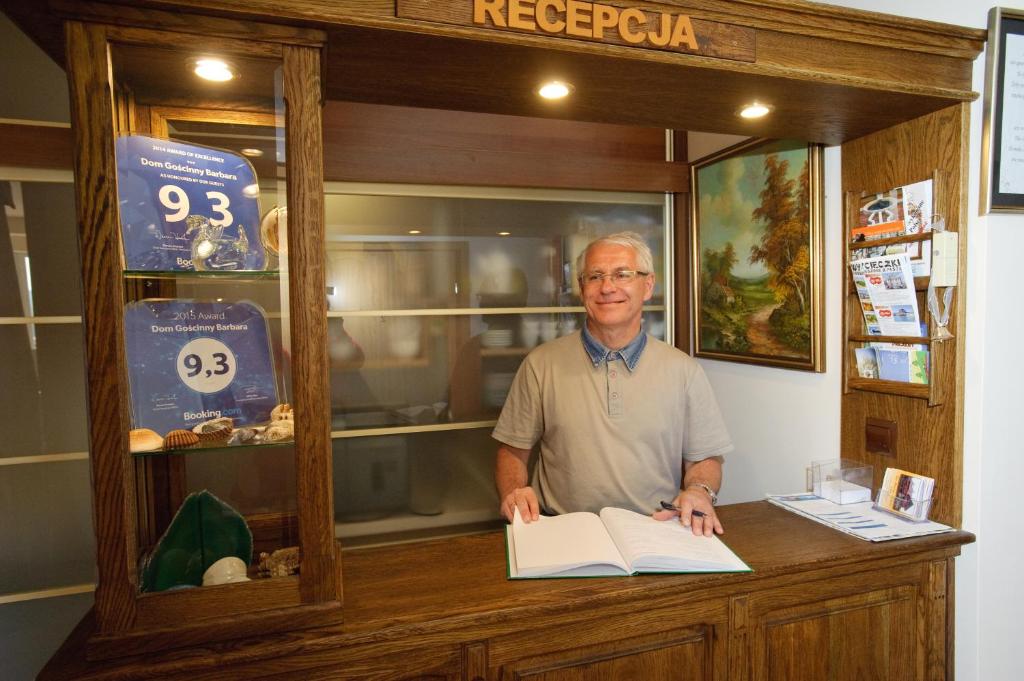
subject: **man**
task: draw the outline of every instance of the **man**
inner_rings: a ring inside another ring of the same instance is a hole
[[[527,356],[517,374],[492,437],[499,441],[495,475],[503,516],[511,522],[516,508],[527,523],[538,518],[540,513],[558,514],[576,511],[596,511],[605,506],[617,506],[648,514],[663,500],[670,500],[676,510],[655,512],[655,518],[665,519],[676,516],[697,535],[724,531],[713,507],[722,477],[722,455],[733,450],[709,384],[700,366],[689,356],[641,331],[642,304],[651,298],[655,286],[651,250],[637,233],[624,232],[594,240],[580,255],[576,264],[587,320],[583,329],[539,346]],[[531,449],[539,440],[540,452],[530,485],[527,480],[527,465]]]

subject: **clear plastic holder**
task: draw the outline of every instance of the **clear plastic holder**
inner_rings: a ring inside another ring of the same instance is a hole
[[[873,465],[850,459],[832,459],[813,462],[807,470],[808,476],[808,490],[815,495],[838,504],[846,504],[863,502],[872,500],[873,476]]]
[[[874,507],[875,509],[889,513],[913,522],[927,522],[934,496],[920,497],[893,489],[879,488],[876,493]]]

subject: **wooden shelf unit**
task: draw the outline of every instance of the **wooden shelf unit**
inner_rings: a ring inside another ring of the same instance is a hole
[[[947,371],[947,353],[955,352],[956,337],[941,341],[933,341],[936,325],[927,304],[928,277],[914,277],[914,285],[919,313],[929,332],[929,336],[873,336],[867,334],[860,300],[853,279],[849,264],[859,258],[858,253],[864,249],[896,245],[921,243],[923,248],[930,247],[930,232],[859,242],[847,242],[844,261],[843,322],[843,392],[848,393],[854,390],[875,392],[926,400],[929,406],[938,406],[951,396],[951,373]],[[918,384],[859,377],[853,351],[868,342],[882,342],[921,345],[926,346],[929,353],[927,384]],[[859,208],[866,196],[886,191],[892,187],[874,187],[868,191],[846,190],[845,197],[844,239],[851,233],[851,227],[857,220]],[[932,175],[933,214],[945,215],[942,209],[945,187],[942,170],[935,170]],[[955,326],[951,315],[950,326]]]

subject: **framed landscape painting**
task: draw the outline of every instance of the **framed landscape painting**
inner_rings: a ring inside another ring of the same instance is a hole
[[[691,171],[691,256],[694,353],[700,357],[819,372],[824,371],[822,146],[787,140],[750,140],[695,162]]]

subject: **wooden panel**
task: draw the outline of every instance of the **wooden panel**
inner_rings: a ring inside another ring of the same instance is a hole
[[[325,172],[326,180],[534,187],[640,191],[687,191],[687,166],[665,164],[664,130],[651,127],[635,127],[414,108],[335,102],[329,102],[324,110]]]
[[[121,284],[120,235],[113,184],[107,180],[115,176],[112,90],[105,34],[100,27],[71,22],[67,26],[71,113],[74,126],[74,162],[84,298],[83,304],[90,432],[90,447],[99,581],[96,590],[96,617],[99,633],[109,633],[127,629],[135,618],[135,592],[137,585],[135,542],[135,501],[132,491],[134,482],[126,435],[131,428],[128,412],[127,378],[124,362],[123,316],[124,302]]]
[[[560,10],[555,6],[537,11],[532,2],[520,5],[521,14],[511,17],[509,5],[503,2],[488,4],[495,11],[483,13],[483,21],[478,21],[474,14],[475,3],[471,0],[441,4],[427,0],[397,0],[396,17],[487,28],[494,30],[508,30],[567,39],[584,40],[643,49],[656,49],[750,62],[755,61],[755,34],[754,29],[689,17],[669,7],[633,6],[628,8],[606,2],[601,4],[605,10],[599,14],[588,2],[572,13],[578,20],[568,21],[565,6]],[[676,34],[665,30],[665,15],[675,20],[667,25],[677,32],[680,15],[691,28],[673,45],[668,37],[676,38]],[[625,31],[620,23],[623,8],[632,14]],[[660,35],[657,41],[649,38],[650,34]],[[541,19],[546,19],[546,26],[541,29]]]
[[[70,170],[72,166],[72,132],[70,127],[47,126],[0,123],[0,147],[5,151],[1,162],[3,166]]]
[[[959,310],[965,292],[963,275],[966,265],[966,183],[969,108],[963,103],[843,145],[842,150],[843,192],[879,191],[932,177],[937,169],[945,179],[943,194],[934,196],[936,211],[945,216],[947,229],[960,232],[960,285],[956,291],[951,313],[950,330],[955,337],[933,356],[933,375],[949,384],[942,389],[946,402],[930,408],[926,400],[854,390],[842,396],[841,433],[841,453],[843,457],[863,461],[874,465],[875,487],[879,487],[885,467],[893,466],[935,478],[936,487],[931,516],[940,522],[958,526],[961,519],[963,424],[964,319]],[[866,452],[865,426],[868,416],[898,423],[900,441],[895,460]],[[848,314],[845,325],[856,323]]]
[[[634,681],[638,679],[684,681],[701,681],[713,679],[712,652],[712,638],[709,630],[698,628],[685,629],[668,627],[663,631],[625,640],[614,639],[615,624],[608,622],[605,627],[605,642],[597,645],[583,646],[568,644],[558,651],[524,658],[496,667],[492,673],[495,678],[529,681]]]
[[[336,668],[356,677],[399,679],[450,671],[458,667],[462,645],[487,641],[488,668],[515,667],[530,659],[579,660],[579,650],[640,651],[649,643],[672,646],[698,635],[709,642],[712,657],[700,663],[719,681],[749,678],[728,671],[745,669],[746,651],[731,650],[766,621],[781,622],[778,613],[874,592],[884,594],[909,588],[933,595],[918,607],[917,616],[949,608],[941,572],[926,566],[951,559],[972,536],[962,532],[884,543],[863,542],[762,502],[719,507],[730,547],[756,570],[752,573],[647,576],[628,578],[506,581],[505,550],[501,532],[345,552],[345,621],[302,631],[267,628],[253,616],[222,624],[223,641],[202,643],[190,630],[166,630],[189,650],[157,652],[99,664],[86,661],[80,650],[84,634],[76,633],[42,678],[186,678],[190,679],[249,678],[275,674],[299,676],[302,670]],[[908,624],[922,640],[933,626],[937,660],[943,656],[941,622],[928,616],[918,624]],[[299,627],[315,621],[295,612],[293,623]]]
[[[284,95],[286,103],[286,147],[289,213],[287,266],[289,274],[289,303],[295,420],[297,425],[295,436],[299,529],[302,551],[301,585],[303,602],[341,601],[341,576],[340,553],[334,538],[332,475],[331,417],[325,288],[325,250],[321,110],[320,53],[312,48],[284,46]]]
[[[912,80],[892,90],[876,80],[815,77],[812,81],[773,67],[760,72],[713,66],[699,68],[670,59],[636,58],[623,48],[582,51],[550,47],[545,44],[504,44],[438,36],[354,28],[332,29],[326,63],[328,99],[431,108],[436,108],[705,131],[771,138],[791,138],[834,144],[873,132],[974,96],[968,91],[939,90],[924,81]],[[543,101],[533,93],[541,79],[555,72],[577,88],[571,97],[556,103]],[[735,113],[742,104],[758,98],[776,106],[773,115],[755,121],[740,119]]]
[[[922,677],[923,647],[918,647],[916,628],[909,623],[917,622],[916,589],[910,585],[817,602],[767,613],[759,627],[759,636],[763,636],[763,655],[755,644],[755,666],[753,678],[768,681],[818,681],[823,678],[838,681],[858,681],[864,679],[910,680]]]
[[[324,33],[315,29],[208,16],[191,15],[178,11],[165,11],[140,7],[141,3],[124,3],[117,6],[79,0],[51,0],[51,4],[56,12],[73,15],[80,19],[120,26],[159,26],[165,30],[201,35],[205,39],[215,38],[233,40],[244,35],[255,50],[267,50],[266,43],[283,43],[297,45],[320,46],[324,40]]]

